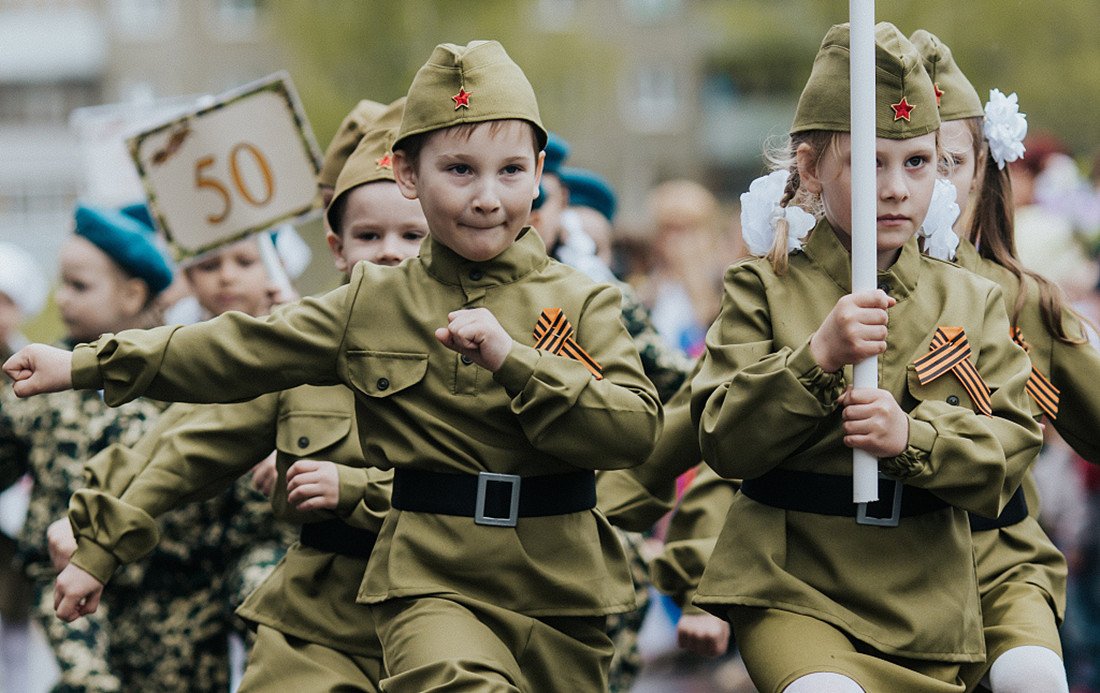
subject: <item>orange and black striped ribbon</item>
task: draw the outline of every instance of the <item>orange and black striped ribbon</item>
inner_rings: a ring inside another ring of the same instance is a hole
[[[560,308],[547,308],[542,311],[534,329],[535,348],[542,349],[551,353],[575,359],[584,365],[598,381],[603,378],[601,366],[581,348],[573,337],[574,331],[571,325]]]
[[[1030,396],[1034,399],[1044,413],[1052,420],[1056,419],[1059,405],[1060,390],[1044,375],[1033,365],[1030,375],[1025,387]],[[1011,330],[1012,340],[1030,353],[1030,346],[1023,338],[1021,330],[1014,326]]]
[[[978,411],[987,416],[992,416],[991,401],[991,392],[969,358],[972,350],[962,327],[937,327],[930,344],[930,353],[916,360],[913,364],[920,384],[926,384],[948,372],[953,372],[965,389]]]

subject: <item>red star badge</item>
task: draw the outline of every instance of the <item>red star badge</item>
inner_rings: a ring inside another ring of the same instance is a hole
[[[944,92],[939,88],[938,83],[934,83],[934,91],[936,99],[937,107],[940,105],[942,96],[943,96]]]
[[[908,103],[906,98],[904,95],[900,102],[890,105],[894,112],[894,120],[896,121],[902,119],[910,122],[910,115],[915,106]]]
[[[393,165],[392,155],[388,152],[376,161],[376,166],[381,169],[392,169]]]
[[[451,97],[455,104],[455,110],[462,108],[469,108],[469,104],[471,93],[466,91],[465,91],[464,87],[461,87],[459,93]]]

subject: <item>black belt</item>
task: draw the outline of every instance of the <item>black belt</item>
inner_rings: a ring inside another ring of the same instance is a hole
[[[396,469],[394,473],[391,503],[394,508],[401,510],[470,517],[478,524],[498,526],[515,526],[518,518],[569,514],[593,508],[596,504],[595,474],[590,471],[523,477],[516,475],[482,472],[477,475],[442,473],[408,469]]]
[[[1028,515],[1028,508],[1025,496],[1022,488],[1018,488],[999,516],[995,518],[988,518],[970,514],[970,526],[972,531],[985,531],[1007,527],[1023,521]]]
[[[368,530],[354,527],[338,519],[303,524],[300,531],[300,544],[321,551],[359,558],[369,558],[377,539],[377,534]]]
[[[855,517],[858,524],[890,527],[897,526],[901,517],[910,517],[948,508],[949,504],[925,490],[905,485],[898,481],[879,474],[879,500],[871,503],[852,503],[852,477],[817,473],[776,469],[754,479],[744,479],[740,492],[754,501],[781,509],[843,517]]]

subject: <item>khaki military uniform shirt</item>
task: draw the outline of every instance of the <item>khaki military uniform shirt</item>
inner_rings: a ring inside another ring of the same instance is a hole
[[[717,613],[733,604],[789,610],[824,620],[883,653],[939,661],[980,661],[985,653],[967,510],[994,517],[1013,494],[1042,442],[1023,387],[1030,369],[1025,353],[1007,337],[1009,327],[999,287],[951,264],[922,256],[912,238],[889,269],[879,273],[879,285],[898,301],[891,310],[887,351],[879,359],[879,387],[890,392],[909,416],[909,446],[901,456],[880,460],[880,470],[936,495],[954,507],[903,519],[895,529],[860,525],[853,519],[773,508],[738,494],[694,602]],[[852,451],[842,443],[841,411],[835,401],[851,378],[849,366],[837,374],[824,373],[809,352],[809,339],[838,300],[850,290],[850,258],[826,221],[820,222],[800,253],[791,255],[788,274],[779,277],[764,258],[737,263],[727,272],[722,313],[710,330],[700,372],[692,382],[693,404],[704,460],[724,477],[749,479],[776,468],[850,476]],[[991,390],[992,417],[978,414],[959,380],[951,373],[921,385],[912,363],[927,352],[937,326],[963,326],[972,349],[969,358]]]
[[[982,258],[972,244],[964,240],[958,248],[956,261],[960,266],[998,283],[1002,289],[1007,310],[1011,312],[1021,289],[1026,290],[1026,297],[1017,321],[1033,367],[1049,379],[1061,392],[1056,419],[1047,421],[1083,458],[1100,463],[1100,392],[1094,384],[1100,372],[1100,353],[1089,343],[1069,344],[1056,340],[1043,322],[1039,307],[1038,284],[1029,279],[1023,288],[1019,279],[1007,269],[993,261]],[[1029,517],[1023,521],[1007,527],[975,533],[974,538],[980,584],[984,594],[998,585],[1011,581],[1030,583],[1047,593],[1059,623],[1064,616],[1067,569],[1064,557],[1038,523],[1040,501],[1035,481],[1029,470],[1022,485],[1028,505]],[[1067,313],[1062,318],[1072,337],[1084,339],[1076,319]],[[1032,413],[1038,421],[1044,414],[1035,399],[1029,398]]]
[[[109,469],[112,477],[76,493],[69,513],[78,537],[78,548],[72,561],[105,582],[118,562],[130,562],[151,551],[157,539],[153,518],[179,505],[219,493],[275,448],[278,477],[271,501],[278,518],[300,524],[335,518],[376,533],[388,509],[391,473],[365,467],[355,426],[353,393],[344,386],[304,387],[265,395],[244,403],[201,406],[176,404],[166,413],[167,425],[159,426],[132,452],[116,448],[105,452],[92,466]],[[378,655],[373,623],[365,607],[354,602],[367,563],[366,558],[331,553],[295,544],[272,574],[237,611],[245,618],[298,638],[355,654]],[[304,458],[332,461],[339,465],[340,489],[337,508],[332,512],[301,513],[287,503],[286,472],[295,461]]]
[[[74,353],[73,374],[75,387],[104,387],[108,402],[119,402],[144,392],[153,397],[206,401],[242,399],[303,384],[346,384],[354,390],[364,456],[369,465],[471,474],[486,471],[533,475],[634,466],[646,458],[660,429],[660,406],[621,321],[620,295],[612,288],[592,284],[579,273],[549,259],[537,235],[527,229],[507,251],[487,262],[472,262],[430,239],[419,256],[392,268],[359,263],[347,285],[320,298],[281,308],[262,320],[231,313],[201,324],[108,336]],[[596,511],[523,519],[512,529],[476,525],[468,518],[393,510],[384,523],[359,596],[365,602],[420,595],[464,595],[532,615],[595,615],[629,609],[634,598],[621,546],[605,519]],[[499,372],[491,374],[442,346],[433,334],[453,310],[473,307],[489,309],[516,342]],[[576,342],[602,366],[602,379],[596,379],[580,362],[534,349],[533,329],[542,309],[559,307],[574,326]]]

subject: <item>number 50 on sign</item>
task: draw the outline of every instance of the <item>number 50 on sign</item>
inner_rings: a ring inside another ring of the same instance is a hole
[[[314,210],[318,203],[316,179],[320,160],[319,152],[288,75],[280,73],[220,97],[211,104],[132,137],[127,143],[149,198],[150,207],[180,257],[192,256]]]

